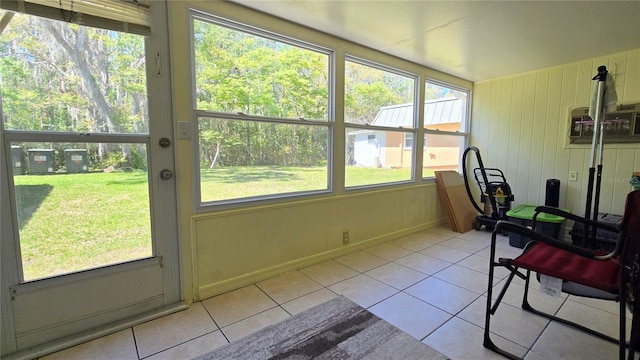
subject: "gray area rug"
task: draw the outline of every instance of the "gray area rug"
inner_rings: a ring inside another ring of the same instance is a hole
[[[363,359],[444,360],[449,358],[347,299],[343,297],[338,297],[305,311],[279,323],[267,327],[239,340],[196,358],[198,360],[223,359],[227,360],[264,359]]]

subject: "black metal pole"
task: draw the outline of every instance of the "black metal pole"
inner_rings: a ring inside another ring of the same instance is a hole
[[[585,213],[584,217],[588,219],[592,219],[592,207],[594,184],[595,170],[595,163],[596,147],[598,143],[598,137],[600,130],[600,124],[603,114],[603,99],[605,83],[608,71],[606,70],[606,66],[598,66],[598,74],[591,79],[594,80],[598,80],[597,87],[597,92],[596,105],[593,128],[593,134],[590,161],[589,176],[587,188],[587,195]],[[583,238],[583,244],[594,245],[595,241],[595,233],[597,229],[593,228],[592,233],[592,238],[587,243],[588,234],[590,233],[589,228],[585,223]],[[594,219],[597,218],[597,211],[593,213]],[[599,189],[596,192],[596,197],[599,198]],[[600,178],[601,176],[601,165],[600,167]]]
[[[599,200],[600,196],[600,192],[602,173],[602,169],[603,167],[601,163],[597,167],[596,179],[595,194],[593,211],[593,215],[592,219],[596,221],[598,220]],[[591,244],[592,248],[595,248],[596,243],[597,229],[594,225],[591,230]]]
[[[591,213],[593,188],[594,182],[595,170],[594,166],[589,168],[589,173],[587,189],[586,208],[584,217],[591,220]],[[583,237],[582,246],[589,247],[591,246],[591,241],[589,236],[590,232],[590,228],[587,224],[583,224]]]
[[[601,122],[599,140],[599,162],[597,168],[596,176],[595,195],[593,213],[593,220],[596,221],[598,220],[599,206],[600,193],[601,187],[603,164],[603,150],[604,132],[605,128],[604,126],[604,122]],[[596,227],[592,227],[592,246],[596,246],[596,241],[597,231]]]

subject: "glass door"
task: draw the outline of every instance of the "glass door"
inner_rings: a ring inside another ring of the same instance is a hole
[[[3,291],[7,286],[12,297],[2,300],[10,304],[12,321],[3,318],[3,327],[14,327],[9,345],[15,351],[164,307],[179,301],[175,184],[170,171],[173,158],[170,117],[152,109],[151,104],[162,101],[162,94],[147,93],[163,77],[158,53],[149,39],[143,36],[83,26],[16,13],[0,36],[0,82],[2,98],[2,149],[6,168],[9,206],[2,209],[11,214],[11,237],[3,237],[2,248],[13,254],[1,265],[7,274],[3,280]],[[147,59],[154,59],[152,72]]]

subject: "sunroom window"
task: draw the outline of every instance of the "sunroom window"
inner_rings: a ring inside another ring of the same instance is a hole
[[[434,178],[434,172],[440,170],[453,170],[460,171],[461,156],[467,143],[468,113],[470,96],[468,90],[460,89],[444,84],[427,80],[425,85],[424,123],[425,143],[423,150],[423,178]]]
[[[345,180],[345,187],[349,188],[411,181],[413,177],[413,166],[415,155],[416,114],[414,104],[415,100],[417,76],[357,58],[347,57],[345,64]],[[368,141],[374,135],[377,142]]]
[[[198,140],[197,144],[199,200],[201,206],[292,196],[330,190],[329,167],[330,139],[333,123],[330,118],[330,90],[332,54],[329,50],[262,30],[242,25],[223,19],[194,12],[192,16],[195,97],[194,103]]]

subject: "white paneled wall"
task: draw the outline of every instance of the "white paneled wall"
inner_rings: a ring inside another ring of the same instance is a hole
[[[512,76],[476,83],[474,87],[471,132],[471,144],[477,146],[480,150],[485,166],[502,169],[515,195],[515,206],[523,204],[544,204],[546,180],[552,178],[561,179],[560,207],[570,208],[573,213],[584,214],[587,194],[588,172],[590,165],[591,145],[569,145],[569,114],[575,108],[588,106],[595,81],[591,80],[600,65],[605,65],[615,78],[619,104],[640,103],[640,49],[635,50]],[[629,181],[633,171],[640,171],[640,144],[607,144],[604,148],[602,187],[600,199],[600,211],[622,214],[625,196],[631,189]],[[569,171],[578,171],[578,181],[568,182]]]

